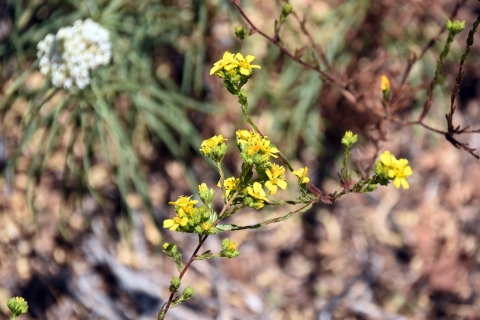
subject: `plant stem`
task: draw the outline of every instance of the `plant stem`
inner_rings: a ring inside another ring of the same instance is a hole
[[[184,275],[187,271],[188,269],[195,259],[198,252],[208,237],[210,235],[204,235],[199,241],[199,243],[194,251],[191,256],[188,262],[186,263],[179,276],[179,279],[182,279]],[[174,297],[175,292],[172,292],[164,308],[161,309],[159,313],[159,317],[158,319],[160,320],[164,319],[169,309]],[[235,197],[235,193],[230,200],[228,200],[222,209],[218,216],[217,221],[215,221],[214,225],[215,227],[218,223],[220,218],[226,211],[228,207],[231,203]],[[163,317],[160,317],[162,310],[164,310],[163,315]]]

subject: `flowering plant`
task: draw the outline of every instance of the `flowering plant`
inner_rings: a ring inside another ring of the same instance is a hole
[[[354,192],[366,193],[376,190],[378,185],[387,185],[393,180],[396,187],[410,188],[406,180],[413,172],[406,159],[397,159],[386,150],[377,163],[375,175],[370,178],[366,178],[354,183],[348,170],[351,149],[358,141],[358,136],[350,131],[346,132],[341,142],[345,149],[340,176],[343,190],[324,196],[320,190],[311,183],[308,174],[308,166],[294,170],[289,162],[267,136],[263,135],[248,115],[248,103],[246,91],[242,88],[253,74],[253,69],[260,69],[260,66],[250,64],[256,57],[248,55],[244,58],[242,54],[225,52],[222,59],[214,64],[210,72],[223,79],[225,87],[230,93],[236,96],[246,119],[254,130],[240,129],[236,131],[236,143],[242,163],[241,170],[238,176],[225,178],[221,163],[227,151],[226,139],[221,135],[216,135],[202,142],[200,152],[214,163],[221,178],[217,185],[221,190],[224,205],[219,214],[213,209],[213,199],[216,191],[203,183],[198,187],[199,198],[204,205],[196,206],[199,200],[191,200],[193,196],[181,196],[175,201],[168,202],[174,206],[176,214],[173,218],[164,220],[163,227],[178,232],[198,234],[199,243],[185,266],[177,246],[171,243],[165,243],[162,251],[176,263],[180,275],[171,279],[170,296],[159,312],[158,319],[164,319],[169,309],[191,298],[194,292],[193,288],[189,286],[177,295],[181,280],[193,261],[217,257],[234,258],[238,256],[237,244],[227,238],[222,240],[222,250],[215,254],[210,251],[198,254],[207,237],[221,232],[260,228],[269,224],[284,221],[299,213],[307,211],[315,202],[333,203],[342,196]],[[245,208],[261,209],[270,205],[282,205],[287,204],[302,205],[299,209],[277,218],[266,220],[255,225],[245,226],[222,224],[223,220]],[[288,187],[285,177],[286,169],[297,178],[297,185],[301,193],[297,199],[277,201],[267,198],[278,193],[278,188],[284,190]],[[381,90],[385,90],[385,80],[383,80]],[[280,159],[282,164],[274,163]]]

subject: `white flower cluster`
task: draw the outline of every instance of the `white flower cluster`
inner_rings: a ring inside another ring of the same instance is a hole
[[[98,66],[109,64],[112,54],[112,47],[108,31],[95,22],[90,19],[83,21],[78,19],[72,27],[61,28],[56,35],[49,34],[41,41],[37,44],[40,71],[43,75],[47,75],[51,74],[52,84],[57,87],[63,87],[67,89],[77,88],[82,89],[86,87],[90,82],[90,70],[95,70]]]

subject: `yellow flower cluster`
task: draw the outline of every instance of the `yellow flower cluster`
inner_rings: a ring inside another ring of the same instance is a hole
[[[170,228],[170,230],[175,231],[181,226],[183,227],[187,225],[188,221],[188,216],[193,217],[195,214],[195,210],[194,206],[199,200],[190,200],[192,196],[188,197],[184,196],[180,196],[178,200],[174,202],[170,202],[168,203],[174,205],[177,213],[177,216],[172,219],[168,219],[164,220],[163,225],[164,228]]]
[[[380,157],[380,163],[377,164],[377,174],[383,174],[388,176],[388,178],[393,179],[395,187],[399,189],[401,185],[405,189],[409,189],[409,185],[406,178],[410,176],[414,173],[409,165],[408,167],[408,160],[403,158],[397,160],[394,155],[391,154],[390,151],[385,151]]]
[[[238,130],[236,133],[237,143],[243,154],[244,161],[247,158],[253,158],[259,155],[261,160],[259,161],[268,162],[271,156],[275,158],[278,157],[274,154],[280,152],[277,148],[270,146],[270,141],[267,137],[263,137],[259,134],[253,131],[242,130]],[[253,162],[257,162],[254,159]]]
[[[248,76],[252,73],[252,69],[255,68],[261,69],[261,66],[249,64],[256,58],[254,56],[248,55],[245,57],[240,53],[235,54],[235,55],[227,51],[224,54],[222,59],[214,64],[210,71],[210,75],[215,74],[219,75],[222,71],[233,76],[239,71],[243,76]]]
[[[213,136],[213,137],[203,141],[201,145],[201,150],[204,155],[206,155],[210,153],[214,147],[218,146],[226,141],[226,139],[224,139],[223,135],[219,134],[221,135],[216,136],[218,135]]]

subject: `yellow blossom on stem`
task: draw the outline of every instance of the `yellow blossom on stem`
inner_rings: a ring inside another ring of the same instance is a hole
[[[179,210],[177,214],[177,216],[172,219],[168,219],[164,220],[163,225],[164,228],[170,228],[171,232],[177,230],[179,226],[184,226],[188,223],[188,219],[189,218],[185,217],[185,214],[183,210]]]
[[[168,249],[166,248],[170,245],[169,244],[167,241],[163,246],[164,249]]]
[[[377,167],[377,174],[384,175],[388,176],[388,178],[393,179],[394,184],[396,188],[400,188],[401,185],[405,189],[409,189],[409,184],[405,179],[413,174],[413,172],[410,166],[408,166],[408,159],[396,159],[395,156],[390,153],[387,149],[380,157],[380,161]]]
[[[385,172],[389,177],[393,178],[393,169],[395,169],[396,168],[397,160],[394,155],[391,154],[390,151],[386,150],[380,157],[380,160],[384,166],[383,172]]]
[[[188,197],[184,196],[180,196],[177,201],[168,203],[176,206],[179,213],[180,213],[181,211],[182,215],[187,214],[191,216],[195,215],[194,206],[198,201],[199,200],[190,200],[191,196]]]
[[[284,177],[285,169],[283,166],[280,166],[276,164],[272,164],[271,171],[270,169],[266,169],[266,173],[269,179],[270,180],[265,183],[265,185],[269,191],[269,195],[273,195],[276,194],[277,190],[277,186],[285,190],[287,186],[287,184]]]
[[[261,151],[267,156],[268,154],[268,157],[271,156],[275,158],[279,157],[274,154],[274,153],[278,153],[280,152],[277,148],[273,147],[270,146],[270,140],[267,139],[267,137],[264,137],[261,141]]]
[[[405,179],[413,174],[413,172],[410,166],[408,166],[408,160],[406,159],[398,159],[400,160],[396,160],[395,168],[394,169],[389,171],[389,176],[394,179],[394,184],[396,188],[400,188],[401,185],[404,189],[409,189],[409,185],[407,181]]]
[[[301,178],[301,183],[303,183],[304,184],[309,182],[310,181],[308,177],[308,167],[304,167],[306,168],[301,168],[297,170],[294,170],[292,173],[298,177],[300,180]]]
[[[181,207],[190,206],[192,206],[198,202],[198,200],[190,200],[191,197],[193,197],[193,195],[188,197],[184,196],[180,196],[177,201],[173,202],[172,201],[168,203],[170,204]]]
[[[238,190],[237,189],[237,187],[240,181],[240,179],[234,177],[230,177],[230,178],[224,180],[224,184],[226,192],[226,196],[228,197],[232,191]],[[220,180],[217,185],[218,187],[222,187],[221,186]]]
[[[238,66],[240,67],[240,73],[246,76],[249,76],[252,68],[256,68],[260,69],[262,68],[258,65],[251,65],[250,62],[252,62],[255,58],[255,57],[251,55],[246,55],[245,59],[241,53],[237,53],[235,56],[238,62]]]
[[[262,200],[268,202],[270,201],[266,198],[266,194],[261,184],[257,182],[254,182],[253,187],[247,187],[247,191],[249,195],[256,199]]]
[[[217,146],[227,140],[225,139],[224,139],[223,135],[219,134],[221,135],[216,136],[218,135],[213,136],[213,137],[203,141],[201,145],[201,150],[205,155],[209,153],[213,147]]]
[[[198,186],[199,192],[203,192],[208,191],[208,188],[206,184],[204,183],[203,183]]]
[[[226,52],[225,52],[222,59],[215,63],[214,64],[210,71],[210,75],[211,75],[220,71],[223,69],[227,71],[237,67],[238,63],[238,61],[234,59],[234,55],[228,52],[228,51]]]
[[[209,222],[204,222],[201,226],[204,231],[208,231],[211,227],[211,223]]]
[[[390,90],[390,83],[388,78],[384,75],[382,75],[381,78],[381,90],[384,91]]]

